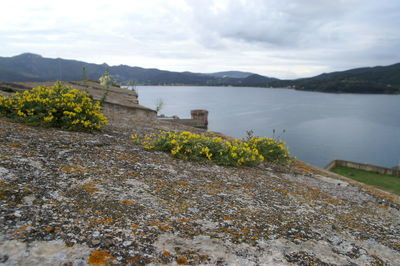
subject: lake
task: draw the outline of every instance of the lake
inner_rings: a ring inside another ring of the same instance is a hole
[[[246,130],[253,130],[256,136],[279,137],[286,142],[291,153],[299,159],[320,167],[324,166],[334,159],[340,159],[391,167],[400,164],[400,95],[332,94],[328,93],[308,92],[282,88],[278,89],[266,88],[232,87],[161,86],[138,86],[139,103],[150,108],[155,108],[158,99],[162,99],[164,106],[160,113],[167,115],[176,115],[182,118],[189,118],[191,109],[205,109],[209,111],[209,129],[239,138],[246,136]]]

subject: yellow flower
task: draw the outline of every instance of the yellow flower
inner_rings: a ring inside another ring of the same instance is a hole
[[[180,134],[183,136],[189,137],[193,134],[191,132],[185,131]]]
[[[134,141],[139,139],[138,135],[136,132],[135,134],[131,136],[132,140],[134,140]]]
[[[84,127],[88,127],[91,123],[88,121],[81,120],[81,123]]]
[[[201,153],[208,153],[209,152],[209,148],[207,147],[203,147],[201,151],[203,152]]]
[[[44,117],[43,121],[44,120],[46,122],[51,122],[54,118],[52,115],[50,116]]]
[[[75,89],[72,89],[68,91],[70,92],[68,93],[73,94],[79,94],[79,90]]]
[[[175,155],[176,154],[182,149],[182,146],[176,146],[175,148],[171,150],[171,154]]]
[[[23,112],[20,110],[18,110],[17,115],[22,117],[26,117],[27,115]]]
[[[68,115],[66,116],[72,117],[76,116],[76,113],[68,111],[64,111],[63,114]]]
[[[75,107],[74,110],[77,114],[78,113],[82,112],[82,108],[78,106],[79,107]]]

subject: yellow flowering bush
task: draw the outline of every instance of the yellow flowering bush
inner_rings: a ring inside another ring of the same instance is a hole
[[[146,135],[141,138],[136,134],[131,137],[136,144],[143,145],[144,148],[168,152],[177,158],[189,160],[195,160],[199,161],[203,160],[212,161],[220,165],[239,166],[237,165],[254,166],[265,161],[283,164],[287,164],[290,160],[288,150],[284,142],[270,138],[262,138],[250,136],[245,139],[237,139],[230,141],[217,137],[213,137],[206,134],[196,134],[189,132],[183,132],[159,131],[158,133]]]
[[[92,131],[100,128],[107,123],[106,117],[100,111],[100,103],[94,101],[88,93],[64,86],[62,83],[57,82],[51,87],[38,87],[31,90],[16,94],[8,97],[0,96],[0,114],[16,120],[25,122],[36,125],[41,125],[79,131]]]

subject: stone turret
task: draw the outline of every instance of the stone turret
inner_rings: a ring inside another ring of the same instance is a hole
[[[191,117],[192,119],[200,121],[203,126],[206,127],[208,126],[208,111],[206,110],[191,110]]]

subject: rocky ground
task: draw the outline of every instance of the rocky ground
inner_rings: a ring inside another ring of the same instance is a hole
[[[129,135],[148,133],[160,129],[173,128],[183,131],[183,126],[157,122],[139,121],[124,129],[110,126],[101,132],[93,134],[71,132],[26,126],[0,119],[0,265],[110,265],[173,264],[252,265],[400,265],[400,202],[398,197],[314,168],[300,161],[290,169],[268,165],[251,168],[224,167],[209,164],[177,160],[164,153],[148,151],[132,143]]]

